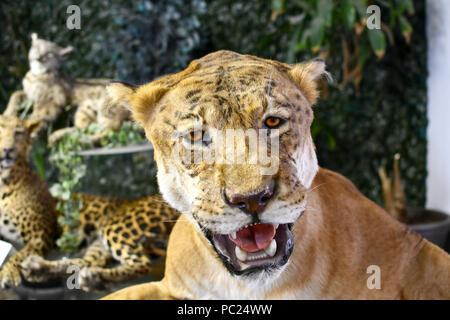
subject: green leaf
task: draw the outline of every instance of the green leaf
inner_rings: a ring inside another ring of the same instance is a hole
[[[367,14],[366,9],[367,11],[368,3],[367,5],[367,0],[351,0],[360,18],[361,19],[366,18]]]
[[[404,14],[402,13],[406,10],[408,14],[413,15],[415,10],[413,0],[397,0],[395,1],[398,13],[399,14]]]
[[[411,25],[408,21],[404,16],[400,16],[399,19],[400,26],[402,34],[408,44],[410,43],[411,35],[413,31],[413,29]]]
[[[326,134],[328,142],[328,147],[331,151],[332,150],[336,147],[336,141],[334,137],[327,131],[326,130]]]
[[[323,41],[325,32],[325,25],[323,19],[319,16],[312,20],[310,31],[311,31],[310,37],[310,41],[311,51],[315,53],[319,51]]]
[[[411,15],[415,13],[414,3],[413,0],[404,0],[407,12]]]
[[[320,123],[316,120],[314,120],[311,126],[311,133],[312,139],[315,139],[317,136],[321,129],[321,127]]]
[[[56,183],[57,184],[52,185],[49,190],[52,196],[56,198],[59,198],[62,193],[63,188],[62,187],[61,185]]]
[[[381,29],[373,29],[371,30],[367,29],[369,41],[372,48],[377,57],[380,59],[384,56],[386,49],[386,41],[385,36],[382,31]]]
[[[346,28],[350,30],[353,29],[353,26],[356,19],[356,11],[351,0],[342,0],[341,3],[341,14],[340,14]]]
[[[322,19],[324,26],[329,27],[331,27],[332,23],[333,2],[335,1],[331,0],[318,0],[317,3],[317,8],[318,16]]]
[[[297,52],[304,50],[308,45],[307,40],[309,36],[308,33],[309,30],[308,30],[304,32],[299,42],[298,41],[295,48]]]
[[[283,9],[283,7],[284,1],[282,0],[272,0],[272,10],[275,11],[279,11]]]
[[[284,12],[284,0],[272,0],[272,7],[271,20],[274,20],[280,15]]]

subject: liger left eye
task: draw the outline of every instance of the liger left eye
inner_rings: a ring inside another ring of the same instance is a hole
[[[200,130],[196,130],[190,132],[184,136],[184,140],[185,140],[190,143],[196,145],[201,144],[205,146],[209,146],[212,141],[211,137],[209,136],[208,132]]]

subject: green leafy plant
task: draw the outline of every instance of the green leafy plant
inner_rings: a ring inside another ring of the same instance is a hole
[[[341,49],[343,58],[343,72],[339,86],[343,88],[350,80],[358,87],[361,81],[363,68],[372,53],[380,59],[385,55],[387,42],[393,45],[395,41],[393,30],[398,27],[408,45],[411,39],[412,27],[407,17],[415,13],[413,0],[376,0],[372,1],[366,0],[310,0],[306,1],[284,0],[272,0],[272,10],[271,19],[275,20],[282,15],[289,14],[288,19],[290,23],[288,29],[292,29],[291,34],[293,35],[288,48],[288,62],[294,62],[297,54],[308,50],[313,54],[318,54],[326,58],[331,53]],[[380,29],[366,27],[374,12],[367,9],[374,4],[380,9],[379,14],[389,18],[380,19]]]
[[[58,247],[64,252],[75,252],[79,245],[77,237],[77,229],[79,225],[79,213],[83,205],[82,200],[74,196],[74,192],[78,191],[81,185],[81,180],[86,172],[86,166],[83,162],[83,158],[75,153],[93,147],[90,141],[87,134],[79,130],[65,136],[55,144],[50,146],[50,163],[58,169],[59,174],[58,181],[51,186],[50,191],[53,197],[58,198],[57,209],[61,214],[57,221],[62,228],[63,233],[57,241]]]
[[[83,205],[82,199],[76,196],[76,192],[79,192],[87,171],[87,166],[83,158],[78,153],[82,151],[92,149],[93,145],[89,137],[102,131],[102,127],[96,124],[92,124],[88,129],[84,131],[80,129],[66,134],[55,144],[50,146],[50,163],[58,169],[58,180],[51,186],[50,191],[53,196],[58,199],[57,208],[61,214],[58,220],[59,224],[62,228],[62,235],[57,241],[58,247],[64,252],[75,252],[78,248],[80,243],[78,239],[79,215]],[[118,146],[134,144],[142,142],[143,138],[142,129],[138,128],[134,123],[129,122],[125,122],[117,132],[110,131],[107,138],[102,139],[101,145],[110,148]]]
[[[124,122],[121,127],[119,131],[115,132],[110,130],[106,138],[101,139],[100,143],[102,147],[106,147],[110,148],[119,146],[123,146],[137,144],[141,143],[144,139],[143,133],[141,127],[137,124],[133,122]]]
[[[379,60],[385,55],[388,42],[392,47],[397,42],[395,32],[399,31],[406,43],[410,43],[413,29],[410,19],[415,12],[414,0],[301,0],[242,1],[222,0],[209,3],[202,22],[209,27],[211,39],[215,47],[235,50],[292,63],[315,56],[320,56],[328,60],[338,54],[343,57],[340,67],[342,71],[338,78],[338,87],[342,88],[351,82],[358,88],[362,80],[364,67],[374,54]],[[366,11],[370,5],[377,5],[381,12],[380,29],[368,29],[367,24],[373,13]]]

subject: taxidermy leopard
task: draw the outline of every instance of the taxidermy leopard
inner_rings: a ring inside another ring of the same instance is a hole
[[[42,280],[54,277],[67,276],[67,271],[70,266],[78,266],[81,270],[78,275],[77,282],[82,290],[88,291],[107,287],[108,283],[127,281],[150,272],[153,260],[165,256],[168,236],[179,214],[178,212],[167,205],[160,195],[153,195],[134,200],[119,199],[82,194],[78,194],[84,204],[80,214],[80,225],[77,239],[88,245],[84,256],[80,258],[52,261],[46,260],[38,255],[31,255],[21,264],[25,275]],[[117,262],[117,266],[106,268],[111,262]]]
[[[33,120],[26,121],[13,117],[0,115],[0,237],[21,249],[8,260],[0,271],[0,288],[14,287],[21,283],[21,262],[29,255],[43,256],[52,248],[57,231],[57,216],[54,200],[50,194],[45,183],[36,172],[32,171],[27,162],[27,150],[29,146],[32,133],[39,127],[39,123]],[[33,276],[28,276],[26,280],[35,281]]]
[[[29,119],[41,121],[41,129],[46,127],[55,120],[67,105],[77,106],[74,121],[75,128],[72,127],[59,130],[50,135],[50,143],[54,143],[66,133],[72,131],[76,128],[87,129],[93,122],[101,125],[103,129],[99,134],[91,136],[92,141],[97,142],[111,130],[115,131],[119,129],[123,121],[129,119],[129,111],[119,105],[110,104],[105,89],[108,80],[102,79],[73,79],[61,70],[62,63],[74,49],[70,46],[63,49],[52,42],[37,38],[37,33],[32,33],[32,44],[28,55],[30,68],[23,80],[23,91],[16,91],[11,97],[4,115],[19,116],[21,103],[25,98],[33,102],[33,109]]]
[[[149,271],[152,259],[164,256],[168,235],[179,214],[165,203],[159,195],[153,195],[134,200],[119,199],[83,194],[75,194],[81,198],[84,205],[80,213],[80,225],[78,239],[89,245],[84,258],[60,261],[47,261],[42,258],[52,247],[60,232],[57,222],[58,213],[55,208],[55,201],[50,194],[44,181],[29,167],[26,154],[29,147],[32,133],[39,127],[39,123],[33,120],[22,120],[15,117],[0,115],[0,237],[18,247],[24,247],[9,259],[0,271],[0,288],[16,286],[21,283],[21,273],[29,282],[41,282],[53,276],[67,275],[67,268],[70,264],[85,268],[80,273],[78,281],[83,289],[102,288],[104,282],[118,282],[128,280]],[[117,267],[108,269],[104,268],[109,262],[119,262]]]
[[[146,135],[153,145],[158,171],[158,185],[165,199],[183,214],[174,227],[169,239],[164,278],[160,281],[129,287],[109,295],[107,299],[419,299],[450,299],[450,255],[397,221],[381,208],[361,194],[349,180],[338,174],[319,167],[310,130],[313,119],[313,107],[319,95],[318,80],[327,74],[324,59],[315,59],[292,65],[228,51],[219,51],[191,62],[185,70],[137,87],[114,82],[107,88],[115,102],[127,104],[136,120],[144,127]],[[255,144],[249,143],[258,132],[270,142],[256,146],[267,146],[268,159],[276,170],[267,170],[267,161],[255,161]],[[240,141],[224,139],[220,132],[248,132]],[[240,161],[222,161],[220,154],[236,155],[236,151]]]

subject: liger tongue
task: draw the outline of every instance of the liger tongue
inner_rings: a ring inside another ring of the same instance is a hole
[[[242,229],[236,233],[236,239],[233,239],[230,235],[229,238],[230,240],[242,249],[247,252],[255,252],[267,248],[270,244],[275,235],[276,231],[275,227],[271,224],[257,224]]]

